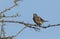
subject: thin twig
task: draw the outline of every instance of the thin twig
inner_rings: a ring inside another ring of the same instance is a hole
[[[4,21],[4,22],[8,22],[11,23],[9,22],[13,23],[17,23],[25,25],[26,27],[30,27],[31,28],[33,26],[35,26],[43,28],[47,28],[51,27],[60,26],[60,24],[54,24],[46,26],[41,26],[43,25],[39,26],[36,24],[32,24],[23,22],[17,21],[5,20]],[[1,23],[3,21],[1,20],[0,20]]]
[[[18,31],[16,35],[13,36],[17,37],[25,28],[26,30],[26,27],[23,27],[19,32]]]
[[[10,18],[11,17],[11,18],[20,16],[18,13],[12,16],[6,16],[7,15],[0,16],[0,20],[2,18]]]
[[[9,10],[10,10],[16,6],[18,6],[16,4],[0,12],[0,15],[5,12]]]
[[[16,5],[18,1],[23,1],[21,0],[14,0],[14,2]]]
[[[39,27],[46,28],[58,26],[60,26],[60,24],[51,24],[53,25],[49,24],[48,26],[41,26]]]

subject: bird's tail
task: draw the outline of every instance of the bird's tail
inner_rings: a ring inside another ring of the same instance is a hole
[[[49,21],[45,21],[43,22],[47,22]]]

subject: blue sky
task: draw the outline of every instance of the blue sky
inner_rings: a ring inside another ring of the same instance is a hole
[[[18,2],[19,6],[16,7],[9,11],[5,12],[5,14],[9,16],[12,15],[16,14],[17,13],[21,14],[21,16],[20,17],[12,18],[3,18],[6,20],[10,20],[23,21],[29,23],[34,23],[32,19],[33,17],[33,13],[35,13],[35,12],[41,17],[44,19],[50,21],[48,23],[44,23],[43,25],[54,24],[59,24],[60,22],[60,16],[59,18],[60,14],[60,0],[23,0],[22,2]],[[42,29],[38,32],[33,29],[27,28],[23,31],[21,31],[23,32],[19,34],[16,38],[17,39],[60,39],[60,27],[49,27],[51,28],[44,29],[40,28]],[[16,23],[18,24],[14,23],[6,23],[5,28],[5,32],[6,30],[7,36],[11,35],[9,36],[14,35],[18,32],[18,31],[24,27],[25,26],[20,24]],[[13,0],[0,0],[0,11],[2,11],[7,8],[13,5],[14,5]],[[1,26],[0,25],[0,27],[1,27]]]

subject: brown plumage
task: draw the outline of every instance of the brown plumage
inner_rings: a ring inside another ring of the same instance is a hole
[[[33,20],[36,24],[40,26],[41,25],[45,22],[49,22],[44,20],[35,13],[33,15]]]

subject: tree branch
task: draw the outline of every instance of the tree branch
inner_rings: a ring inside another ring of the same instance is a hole
[[[38,27],[46,28],[58,26],[60,26],[60,24],[50,24],[47,26],[40,26]]]
[[[0,14],[0,19],[3,18],[5,18],[16,17],[20,16],[18,13],[16,14],[11,16],[7,16],[4,14],[1,16]]]
[[[54,24],[50,25],[50,24],[47,26],[41,26],[43,25],[39,26],[36,24],[32,24],[23,22],[17,21],[5,20],[0,20],[0,22],[7,22],[11,23],[9,22],[13,23],[17,23],[25,25],[27,27],[40,30],[40,29],[36,27],[38,27],[46,29],[47,28],[51,27],[60,26],[60,24]]]
[[[9,10],[10,10],[16,6],[18,6],[16,4],[0,12],[0,15],[5,12]]]
[[[23,1],[21,0],[14,0],[14,2],[16,5],[18,1]]]

